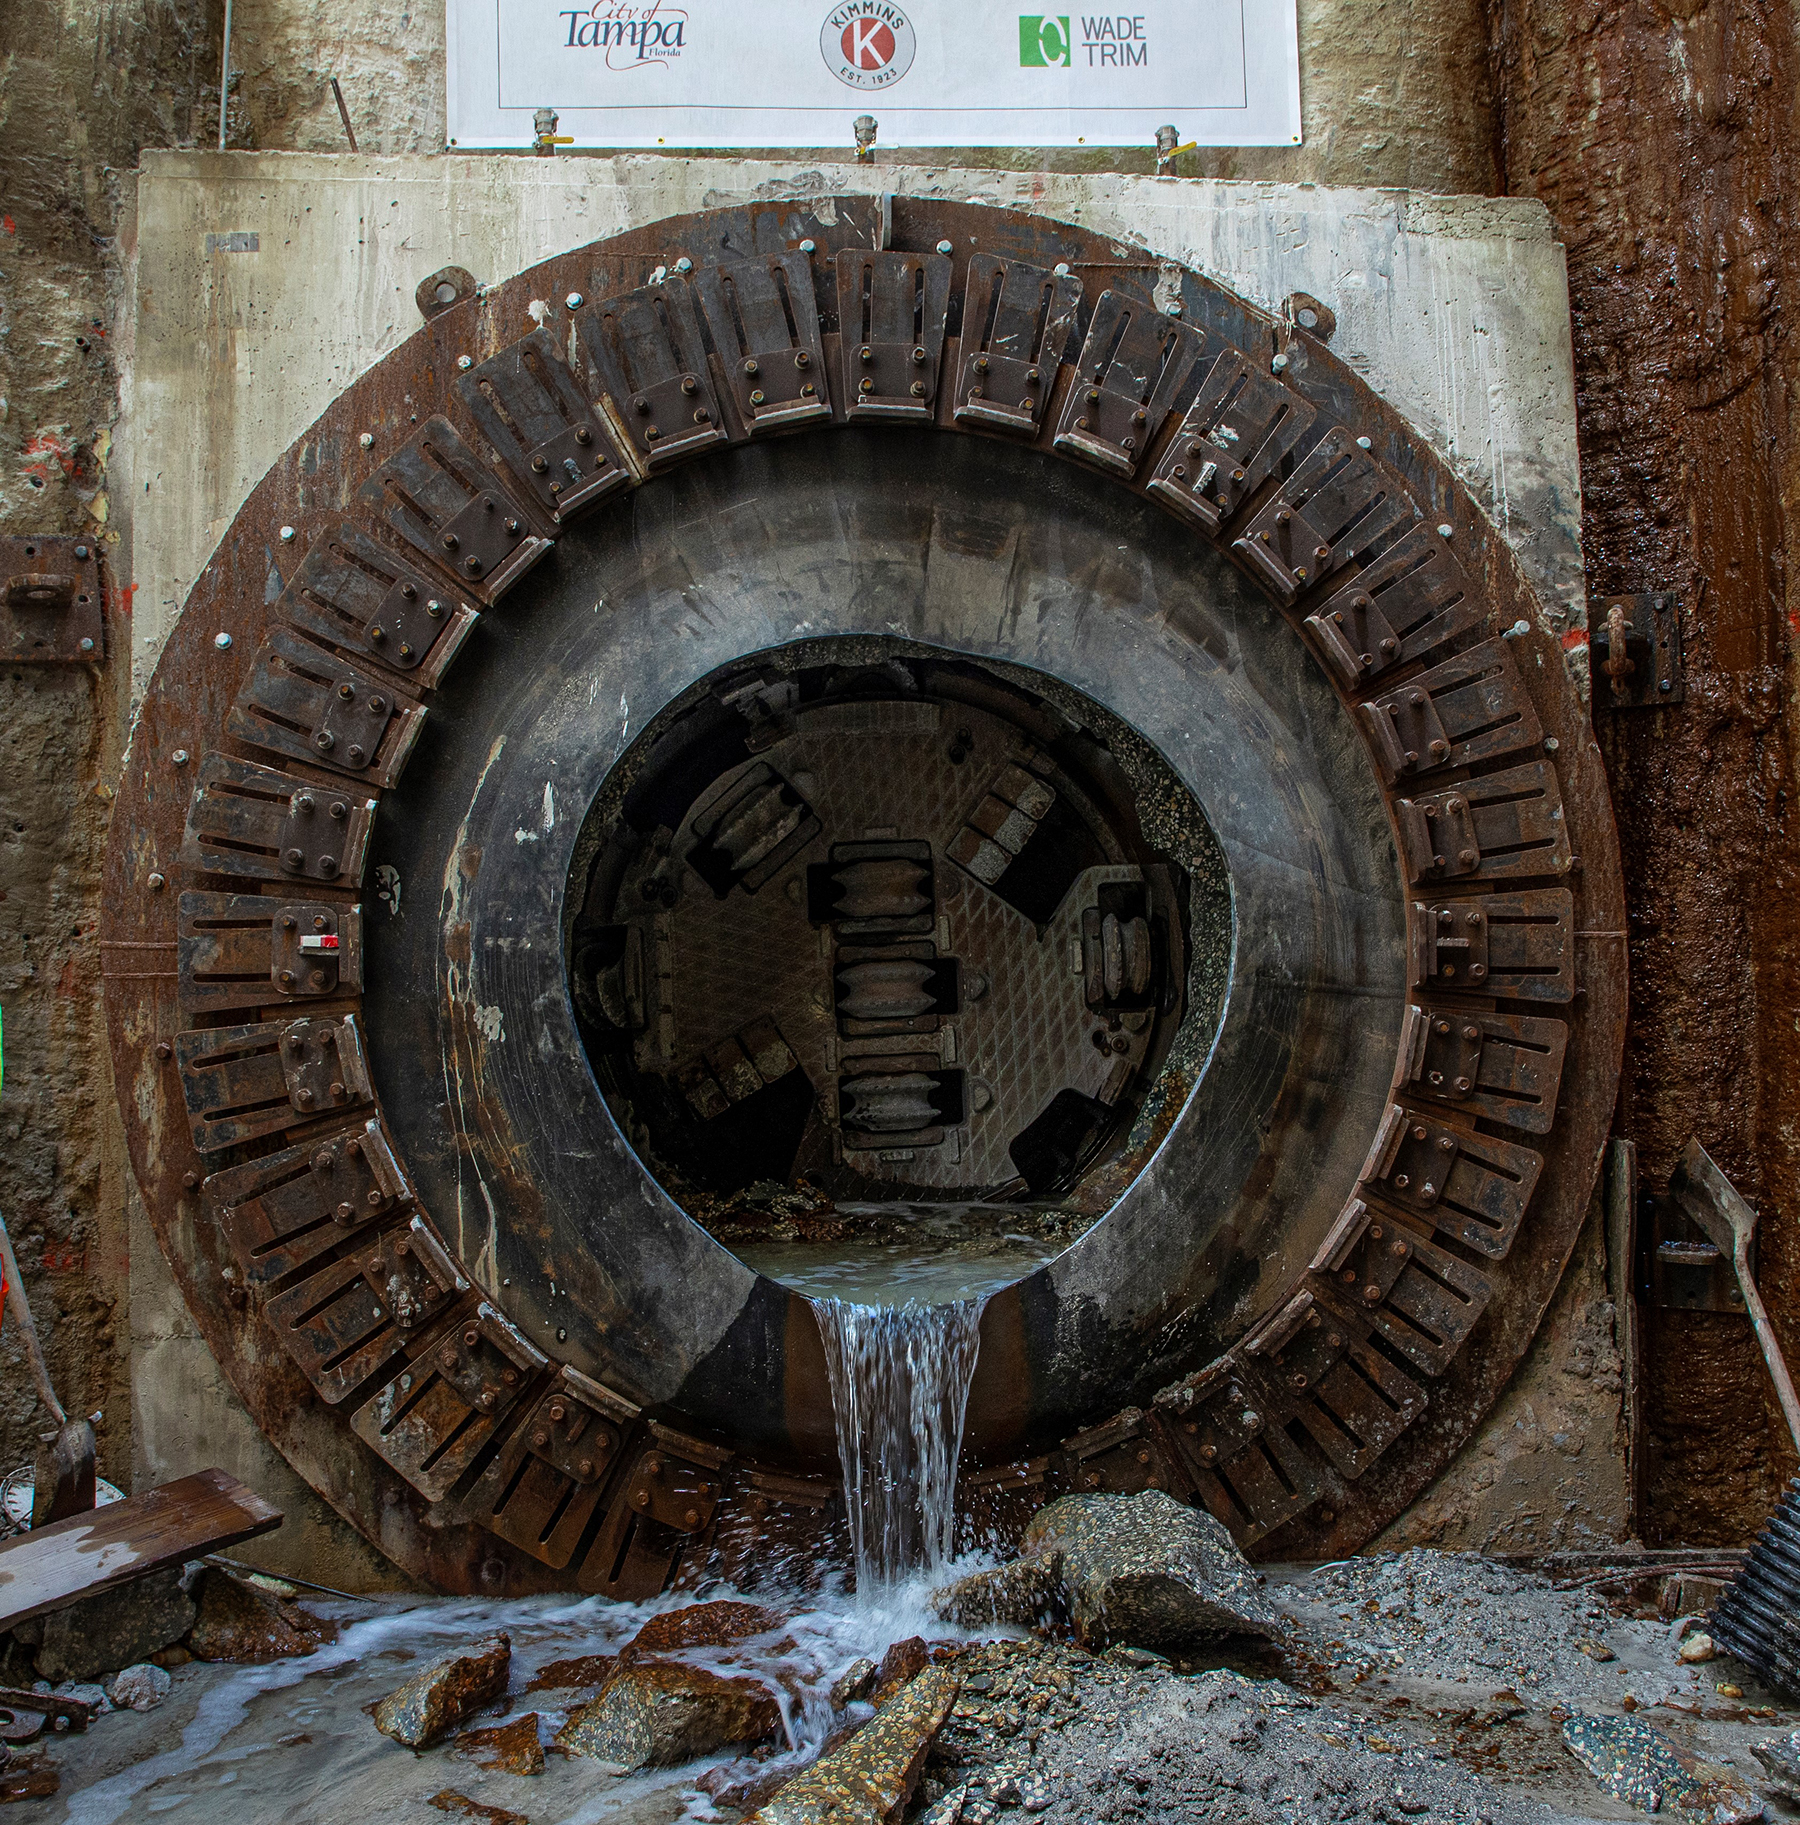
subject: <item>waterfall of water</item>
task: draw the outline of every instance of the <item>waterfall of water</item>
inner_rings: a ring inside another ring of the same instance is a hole
[[[825,1347],[859,1594],[890,1588],[910,1570],[937,1570],[951,1557],[956,1477],[968,1395],[976,1361],[984,1297],[940,1305],[871,1306],[822,1297],[812,1301]]]

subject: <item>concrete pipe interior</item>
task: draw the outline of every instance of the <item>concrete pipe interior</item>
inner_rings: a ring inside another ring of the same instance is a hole
[[[655,1178],[693,1219],[752,1268],[802,1292],[886,1304],[947,1301],[991,1292],[1042,1266],[1110,1207],[1123,1162],[1146,1157],[1168,1098],[1196,1076],[1217,1029],[1230,953],[1231,906],[1225,861],[1196,799],[1157,751],[1083,694],[1043,674],[873,636],[837,636],[755,654],[698,682],[652,721],[609,772],[578,836],[562,926],[582,1045],[615,1119]]]
[[[1221,1348],[1315,1250],[1353,1184],[1382,1114],[1404,994],[1403,908],[1376,784],[1352,725],[1300,644],[1241,578],[1143,503],[1028,450],[851,431],[831,441],[732,451],[578,523],[480,634],[481,663],[451,675],[405,778],[384,800],[370,861],[403,885],[398,912],[370,922],[369,1029],[398,1141],[466,1256],[481,1259],[527,1331],[594,1375],[827,1470],[836,1450],[809,1293],[934,1297],[992,1291],[969,1420],[972,1446],[1023,1443],[1154,1386],[1195,1349]],[[1072,958],[1088,914],[1142,920],[1149,978],[1092,1011]],[[1021,911],[956,860],[991,866],[971,818],[1002,825],[1022,797],[1047,835],[1019,846]],[[928,860],[932,905],[900,914],[914,929],[846,930],[851,881],[889,890]],[[845,947],[918,968],[860,974],[864,992],[922,994],[932,1005],[885,1021],[848,1013]],[[970,955],[976,917],[1017,920],[1017,950]],[[976,1037],[987,1010],[1028,1027],[1006,1062]],[[861,1122],[915,1121],[912,1146],[893,1145]],[[1044,1046],[1052,986],[1069,1032]],[[441,1083],[410,1068],[421,1055],[449,1061]],[[797,1205],[825,1217],[808,1242]]]

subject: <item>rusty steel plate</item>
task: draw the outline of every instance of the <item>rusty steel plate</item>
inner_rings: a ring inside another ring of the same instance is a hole
[[[913,708],[790,715],[778,664],[723,783],[670,825],[680,882],[635,863],[639,914],[611,921],[583,979],[693,1127],[803,1077],[831,1085],[822,1157],[931,1191],[1004,1187],[1009,1152],[971,1120],[978,1056],[996,1060],[1007,1124],[1070,1072],[1094,1105],[1131,1084],[1137,1138],[1081,1182],[1080,1235],[988,1301],[968,1422],[963,1521],[1004,1534],[1061,1491],[1160,1487],[1209,1508],[1263,1554],[1326,1558],[1361,1546],[1449,1463],[1518,1363],[1562,1272],[1594,1185],[1617,1085],[1625,1005],[1622,893],[1611,812],[1587,717],[1511,550],[1427,445],[1313,336],[1184,271],[1177,314],[1154,307],[1110,240],[1018,212],[895,197],[715,210],[598,242],[445,308],[334,402],[256,488],[190,595],[141,707],[108,850],[102,959],[119,1102],[150,1219],[204,1336],[255,1419],[313,1487],[405,1570],[447,1591],[583,1590],[626,1596],[844,1554],[823,1347],[807,1299],[718,1246],[628,1146],[593,1069],[566,982],[564,901],[613,760],[682,693],[797,640],[884,640],[896,675],[1038,678],[1040,740]],[[1171,934],[1163,861],[1101,838],[1077,895],[1024,930],[995,923],[1009,872],[1086,788],[1059,746],[1088,701],[1153,747],[1202,809],[1231,882],[1231,970],[1205,1065],[1176,1080],[1148,1010]],[[794,783],[865,724],[914,762],[846,792]],[[808,953],[805,1000],[729,951],[764,942]],[[714,893],[771,898],[747,927],[682,899],[711,868]],[[723,958],[716,996],[657,973],[680,946]],[[527,307],[576,294],[590,301],[548,336]],[[1014,982],[1047,933],[1065,978]]]

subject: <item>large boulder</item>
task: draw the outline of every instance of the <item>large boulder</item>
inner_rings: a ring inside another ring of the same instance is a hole
[[[415,1751],[435,1744],[465,1719],[505,1693],[509,1679],[511,1656],[509,1637],[502,1632],[481,1642],[466,1652],[439,1659],[371,1708],[377,1730]]]
[[[887,1702],[874,1718],[840,1746],[786,1784],[753,1818],[749,1825],[898,1825],[911,1799],[933,1741],[955,1699],[959,1685],[952,1665],[927,1668]]]
[[[672,1661],[640,1660],[621,1666],[593,1699],[573,1710],[555,1740],[565,1751],[607,1762],[626,1770],[679,1764],[725,1747],[759,1742],[779,1729],[780,1713],[775,1697],[756,1679],[726,1677]]]
[[[1226,1633],[1270,1634],[1278,1622],[1254,1572],[1222,1525],[1202,1509],[1190,1508],[1161,1491],[1149,1490],[1134,1496],[1079,1495],[1063,1498],[1041,1509],[1026,1530],[1019,1559],[1006,1567],[957,1582],[933,1594],[938,1614],[969,1624],[1004,1620],[1031,1626],[1066,1617],[1078,1641],[1093,1648],[1119,1643],[1158,1649],[1176,1648]]]

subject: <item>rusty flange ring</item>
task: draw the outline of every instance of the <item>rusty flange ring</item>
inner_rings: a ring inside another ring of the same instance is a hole
[[[372,826],[473,623],[553,548],[570,520],[698,458],[838,426],[911,426],[1014,442],[1112,479],[1239,567],[1314,654],[1362,738],[1386,800],[1406,891],[1410,978],[1388,1112],[1339,1217],[1309,1263],[1231,1346],[1135,1405],[1017,1463],[989,1464],[965,1479],[976,1521],[1005,1527],[1057,1489],[1163,1487],[1209,1506],[1244,1539],[1293,1556],[1350,1551],[1402,1508],[1469,1434],[1534,1333],[1588,1205],[1614,1099],[1624,1021],[1623,899],[1608,799],[1584,711],[1511,552],[1440,460],[1321,344],[1185,272],[1177,312],[1153,308],[1115,244],[1079,230],[972,205],[843,198],[704,213],[568,254],[442,313],[343,395],[258,486],[192,594],[141,708],[109,850],[103,959],[120,1107],[152,1222],[206,1338],[254,1416],[305,1477],[400,1565],[449,1590],[565,1586],[633,1596],[713,1571],[744,1578],[782,1541],[809,1555],[828,1549],[838,1513],[832,1485],[635,1402],[527,1336],[425,1210],[381,1109],[362,1024],[359,890]],[[534,300],[568,298],[571,322],[521,333]]]

